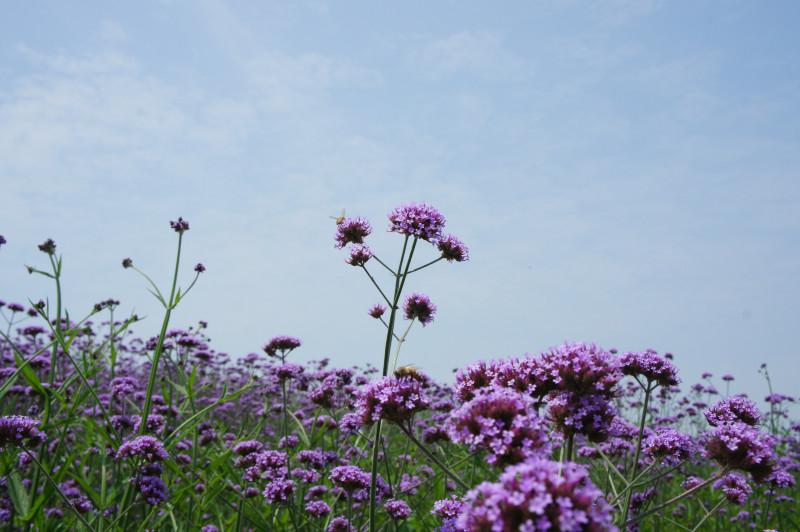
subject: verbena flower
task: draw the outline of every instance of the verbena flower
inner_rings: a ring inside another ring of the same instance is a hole
[[[757,425],[761,418],[761,414],[754,402],[743,396],[737,395],[720,400],[719,402],[704,412],[705,417],[710,425],[717,426],[728,423],[741,422],[753,426]]]
[[[122,444],[119,449],[116,456],[117,460],[136,457],[140,458],[147,462],[160,462],[168,459],[168,455],[162,443],[157,439],[151,436],[139,436]]]
[[[405,501],[394,499],[389,499],[384,505],[384,509],[391,518],[396,521],[407,519],[412,514],[412,510]]]
[[[194,271],[198,273],[202,273],[206,271],[206,267],[201,263],[197,263],[194,268]]]
[[[371,474],[356,466],[348,465],[336,467],[332,469],[329,478],[333,484],[348,493],[369,488],[371,480]]]
[[[773,437],[741,422],[719,425],[705,437],[705,450],[706,456],[724,466],[749,472],[758,483],[764,480],[773,472],[775,457],[773,449],[775,442]]]
[[[170,221],[170,226],[175,232],[182,233],[189,230],[189,225],[188,221],[180,217],[175,221]]]
[[[736,473],[729,473],[713,483],[713,487],[722,491],[729,502],[739,505],[744,505],[752,493],[752,489],[743,476]]]
[[[56,245],[53,239],[48,239],[37,247],[39,250],[49,255],[53,255],[56,249]]]
[[[655,350],[649,349],[642,352],[629,352],[624,354],[620,360],[623,373],[630,376],[643,377],[649,382],[655,382],[662,386],[672,386],[680,383],[675,366],[664,357],[660,356]]]
[[[281,503],[286,502],[294,491],[296,485],[294,481],[281,478],[270,481],[266,486],[263,493],[265,499],[271,503]]]
[[[370,308],[368,312],[370,316],[376,319],[381,318],[387,309],[388,308],[380,304],[375,304]]]
[[[388,376],[365,386],[358,392],[355,405],[356,411],[361,418],[362,424],[368,425],[381,419],[400,424],[404,424],[411,420],[414,414],[428,408],[429,402],[423,392],[421,382],[417,379],[406,377],[399,378],[392,376]]]
[[[335,235],[336,247],[340,249],[350,243],[359,244],[363,244],[364,238],[370,234],[372,230],[371,226],[365,218],[358,217],[352,218],[345,218],[341,223],[337,224],[336,234]]]
[[[442,258],[450,262],[461,262],[469,260],[469,249],[459,239],[452,235],[448,235],[437,240],[436,245],[438,249],[442,254]]]
[[[554,427],[566,437],[583,434],[592,442],[603,442],[608,438],[610,425],[617,413],[605,396],[598,394],[581,394],[573,392],[561,392],[551,397],[548,401],[547,417],[553,423]]]
[[[350,251],[350,255],[346,260],[347,263],[353,266],[362,266],[368,262],[372,258],[373,254],[371,250],[368,246],[359,244],[351,247]]]
[[[471,400],[452,412],[447,423],[447,430],[452,441],[468,445],[472,453],[481,448],[488,451],[487,462],[493,465],[502,466],[518,463],[533,456],[540,456],[549,451],[546,432],[539,418],[533,411],[528,400],[512,390],[492,390],[479,394]]]
[[[583,466],[570,462],[560,463],[542,459],[537,459],[507,468],[497,483],[483,482],[465,495],[463,508],[456,521],[456,527],[467,532],[503,532],[544,530],[575,531],[605,531],[616,530],[612,519],[611,508],[603,498],[602,492],[592,483],[586,470]]]
[[[416,237],[428,241],[435,241],[439,239],[445,224],[445,218],[438,210],[433,207],[423,203],[420,204],[412,203],[397,206],[388,216],[390,222],[389,231]]]
[[[0,447],[3,448],[10,446],[25,447],[34,446],[43,442],[45,438],[45,434],[37,428],[40,426],[40,421],[29,417],[16,415],[0,416]]]
[[[315,518],[323,517],[330,514],[331,510],[330,506],[326,502],[319,500],[314,500],[309,502],[305,506],[305,511],[310,515]]]
[[[580,342],[571,343],[567,342],[540,355],[540,362],[545,373],[545,379],[542,385],[545,389],[556,391],[567,391],[582,394],[602,394],[610,396],[614,394],[616,386],[622,376],[617,360],[609,353],[597,345]]]
[[[661,427],[644,441],[642,449],[645,455],[661,459],[666,465],[676,465],[681,462],[687,460],[695,452],[696,446],[694,441],[689,435],[681,433],[672,428],[665,428]]]
[[[436,313],[436,307],[431,301],[429,297],[423,294],[413,293],[406,298],[404,305],[405,318],[409,320],[416,319],[424,326],[433,321],[434,314]]]
[[[263,348],[267,355],[274,357],[278,356],[278,352],[284,354],[293,350],[301,345],[301,340],[297,338],[289,336],[276,336],[271,339]]]

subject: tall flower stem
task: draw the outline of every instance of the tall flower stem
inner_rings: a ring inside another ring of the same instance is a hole
[[[161,330],[154,353],[147,386],[144,405],[142,410],[139,430],[139,434],[143,435],[146,430],[148,417],[152,406],[152,397],[156,379],[159,362],[163,350],[164,342],[172,311],[176,304],[175,297],[180,260],[183,234],[179,232],[179,238],[172,284],[170,295],[166,308]]]
[[[649,402],[650,396],[655,386],[651,386],[649,379],[644,389],[645,394],[644,396],[643,405],[639,422],[639,428],[633,461],[627,482],[629,487],[632,485],[636,477],[639,459],[641,451],[643,437]],[[622,518],[622,525],[626,524],[633,492],[633,489],[629,489],[625,497]]]
[[[409,236],[405,235],[404,241],[399,264],[395,276],[395,285],[386,336],[382,376],[387,376],[390,358],[398,304],[416,245],[418,238],[414,238],[406,260]],[[376,426],[371,459],[371,478],[369,494],[369,532],[376,532],[376,497],[378,458],[382,425],[382,421],[378,420]],[[405,261],[405,270],[403,268]]]
[[[668,507],[673,504],[691,495],[727,474],[730,468],[725,467],[716,474],[691,489],[687,490],[663,503],[636,516],[629,521],[622,522],[624,528],[627,524],[631,524]]]

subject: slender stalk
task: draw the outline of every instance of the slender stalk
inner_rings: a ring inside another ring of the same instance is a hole
[[[393,372],[397,367],[397,365],[399,358],[400,351],[411,328],[414,323],[415,319],[411,319],[407,328],[403,334],[398,340],[395,355],[393,367]]]
[[[463,490],[468,490],[469,486],[457,475],[452,471],[420,442],[413,434],[411,430],[401,425],[400,428],[422,452],[436,464],[444,473],[458,484]]]
[[[630,487],[636,477],[637,468],[642,446],[642,442],[648,407],[650,396],[653,389],[649,381],[644,388],[645,392],[642,410],[640,418],[638,435],[636,447],[630,473],[628,477],[628,486]],[[622,525],[626,524],[633,492],[633,489],[629,489],[625,497],[622,518]]]
[[[694,487],[676,496],[661,504],[638,515],[623,523],[623,527],[625,525],[634,523],[675,503],[689,496],[722,477],[729,471],[728,466],[719,471],[718,474],[711,477]]]
[[[392,276],[396,277],[397,274],[396,274],[394,270],[393,270],[382,261],[378,256],[373,254],[372,257],[373,258],[387,270]]]
[[[142,410],[139,434],[143,435],[146,430],[147,422],[152,405],[152,397],[156,379],[158,367],[171,314],[173,308],[179,268],[183,233],[179,233],[178,246],[171,290],[170,297],[166,308],[161,330],[154,353],[146,392],[144,405]]]
[[[572,461],[573,456],[574,442],[574,434],[571,434],[568,438],[566,444],[566,461]]]
[[[383,291],[377,283],[374,278],[366,268],[363,264],[361,267],[367,275],[380,294],[388,305],[392,305],[392,303],[384,293]]]
[[[726,502],[726,498],[724,496],[712,509],[708,510],[705,516],[696,524],[694,528],[692,528],[692,532],[699,530],[702,525]]]
[[[416,272],[434,264],[438,262],[444,258],[443,256],[438,257],[438,258],[431,261],[423,265],[413,269],[408,272],[410,274]]]
[[[51,484],[60,498],[64,501],[65,505],[71,509],[86,528],[87,530],[91,531],[92,527],[88,522],[63,493],[55,481],[37,459],[34,454],[27,451],[24,452],[33,460],[44,475]]]

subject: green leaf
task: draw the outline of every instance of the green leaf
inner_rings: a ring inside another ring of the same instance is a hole
[[[18,472],[12,470],[8,476],[7,489],[13,505],[17,513],[23,516],[27,516],[30,509],[30,499],[28,494],[23,485]]]

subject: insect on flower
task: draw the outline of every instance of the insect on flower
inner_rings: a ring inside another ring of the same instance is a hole
[[[341,225],[345,219],[346,218],[345,209],[343,208],[338,216],[329,216],[329,218],[333,219],[337,225]]]
[[[404,377],[410,377],[414,378],[418,376],[420,368],[414,365],[405,365],[395,368],[394,373],[395,377],[399,378]]]

